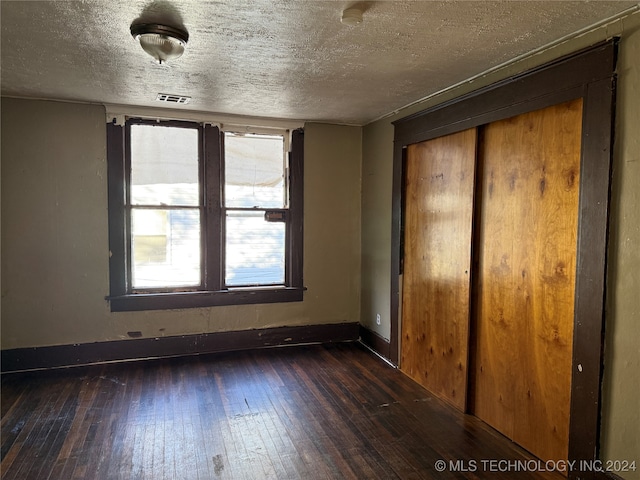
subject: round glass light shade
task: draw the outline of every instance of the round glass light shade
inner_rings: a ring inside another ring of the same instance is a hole
[[[186,31],[176,28],[163,25],[153,24],[137,24],[131,26],[131,33],[134,38],[139,41],[142,48],[160,64],[179,58],[184,52],[189,37]]]
[[[140,35],[138,37],[141,47],[159,63],[161,64],[167,61],[179,58],[184,52],[185,43],[178,39],[161,34],[149,33]]]
[[[362,10],[356,7],[352,7],[344,10],[342,14],[341,21],[344,25],[354,26],[360,24],[363,20],[363,14]]]

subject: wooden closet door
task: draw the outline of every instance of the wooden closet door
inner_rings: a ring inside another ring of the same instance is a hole
[[[464,411],[466,405],[469,329],[470,281],[470,261],[476,148],[476,129],[465,131],[409,146],[407,152],[405,209],[404,264],[402,310],[401,370],[433,393]]]
[[[479,218],[477,298],[475,366],[471,408],[474,414],[543,460],[567,459],[576,268],[577,229],[582,111],[582,100],[576,100],[487,125],[482,131],[479,152],[481,179]]]

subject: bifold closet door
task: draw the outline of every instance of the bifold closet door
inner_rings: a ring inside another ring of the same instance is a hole
[[[477,226],[478,266],[476,285],[475,346],[471,412],[543,460],[567,459],[576,268],[577,231],[582,111],[582,100],[576,100],[490,124],[482,128],[478,151],[480,185]]]
[[[477,136],[475,128],[462,132],[411,145],[407,148],[405,172],[404,267],[402,303],[402,315],[401,370],[428,390],[463,410],[466,406],[469,338],[470,264],[473,216],[474,183]]]

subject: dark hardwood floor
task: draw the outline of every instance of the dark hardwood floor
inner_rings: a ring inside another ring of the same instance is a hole
[[[463,415],[437,399],[400,372],[392,368],[355,342],[321,346],[317,345],[61,369],[50,371],[7,374],[2,375],[1,431],[2,479],[186,479],[456,479],[562,479],[558,473],[500,472],[498,461],[533,459],[530,455],[472,416]],[[444,460],[446,468],[438,472],[439,460]]]

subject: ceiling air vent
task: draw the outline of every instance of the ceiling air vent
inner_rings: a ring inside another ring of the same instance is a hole
[[[157,101],[165,102],[165,103],[188,104],[192,97],[176,95],[159,93],[156,98]]]

